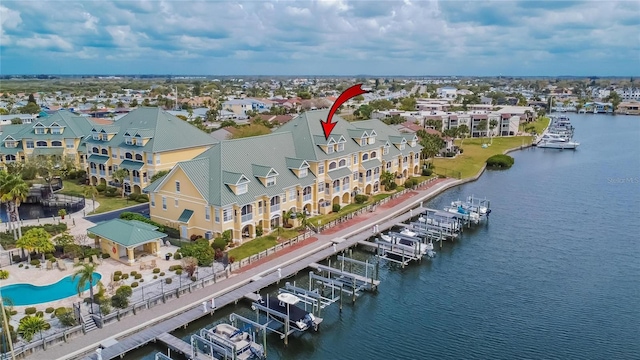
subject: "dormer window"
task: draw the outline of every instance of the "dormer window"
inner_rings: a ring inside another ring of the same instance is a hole
[[[400,144],[399,146],[399,150],[404,150],[405,148],[405,144]]]
[[[386,146],[384,147],[383,148],[383,155],[387,155],[389,152],[389,148],[390,147]]]
[[[276,183],[276,178],[275,176],[271,176],[266,178],[265,186],[270,187],[275,185]]]
[[[104,134],[101,134],[101,140],[104,141],[108,141],[108,135],[106,133],[102,133]]]
[[[375,137],[371,136],[368,139],[368,144],[370,145],[375,143]]]
[[[16,146],[16,141],[14,140],[6,140],[5,143],[5,147],[10,148],[15,148]]]
[[[45,134],[45,129],[40,127],[36,127],[35,130],[35,134]]]
[[[92,137],[93,140],[101,140],[101,138],[100,134],[94,133]]]
[[[337,146],[337,152],[345,151],[344,150],[344,143],[338,143]]]
[[[58,134],[56,135],[62,134],[62,128],[60,127],[51,127],[51,134]]]
[[[128,145],[134,145],[134,140],[130,137],[125,137],[125,144]]]
[[[242,184],[237,185],[236,190],[236,195],[241,195],[247,193],[248,189],[248,184],[246,183]]]
[[[368,141],[368,138],[366,137],[362,138],[360,140],[360,145],[363,146],[367,145]]]
[[[308,169],[304,168],[306,169],[301,169],[299,172],[299,178],[303,178],[307,176],[308,174]]]
[[[327,150],[327,154],[330,154],[334,153],[334,145],[328,145]]]

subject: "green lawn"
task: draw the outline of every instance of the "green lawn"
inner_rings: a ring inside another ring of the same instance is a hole
[[[462,145],[464,152],[454,158],[434,158],[433,163],[437,173],[456,174],[460,173],[460,178],[463,179],[475,176],[484,165],[487,159],[496,154],[501,154],[508,149],[530,144],[532,139],[530,136],[522,136],[518,137],[499,137],[493,138],[493,144],[487,148],[482,148],[481,144],[490,141],[486,138],[482,139],[478,138],[470,139],[465,139]],[[456,143],[459,147],[460,141],[457,139]]]
[[[228,251],[229,257],[234,257],[237,261],[259,253],[278,244],[278,237],[285,239],[290,239],[299,235],[299,231],[292,229],[281,229],[275,231],[269,235],[256,238],[238,247],[233,248]]]
[[[546,129],[550,122],[550,118],[546,117],[543,117],[531,123],[521,124],[519,129],[523,132],[526,127],[533,126],[535,129],[536,134],[542,134],[545,129]]]
[[[119,209],[138,204],[137,202],[129,200],[126,198],[123,199],[120,194],[115,197],[106,197],[99,193],[95,200],[100,204],[97,209],[90,214],[97,214]],[[58,193],[76,196],[83,196],[85,185],[80,185],[73,181],[63,180],[63,189]],[[89,203],[92,199],[87,199]]]

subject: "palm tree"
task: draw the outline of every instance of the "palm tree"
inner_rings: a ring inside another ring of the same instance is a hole
[[[305,230],[308,223],[308,219],[306,211],[303,209],[301,212],[297,213],[297,216],[300,220],[300,224]]]
[[[386,171],[383,171],[380,177],[380,183],[385,186],[385,190],[387,190],[386,188],[388,187],[391,182],[393,182],[394,178],[395,178],[394,174],[391,173]]]
[[[84,192],[83,195],[87,198],[91,198],[92,200],[92,204],[95,211],[95,199],[98,194],[98,191],[95,186],[91,185],[84,188]]]
[[[29,193],[29,187],[20,176],[11,175],[7,175],[1,177],[0,184],[1,189],[0,191],[1,201],[6,202],[8,209],[8,213],[11,222],[15,222],[16,227],[14,227],[14,238],[16,239],[22,237],[22,233],[20,225],[20,219],[18,211],[22,201],[26,199]],[[15,232],[17,227],[17,233]]]
[[[12,205],[10,201],[5,201],[6,196],[9,192],[11,188],[10,186],[12,181],[11,176],[8,172],[4,171],[0,171],[0,203],[5,203],[7,213],[9,222],[8,223],[9,230],[13,230],[14,234],[14,239],[17,239],[17,233],[13,223],[11,220],[12,209],[11,207]]]
[[[117,180],[120,185],[121,183],[122,189],[122,198],[124,198],[125,194],[124,179],[129,177],[129,172],[128,174],[127,170],[121,168],[121,169],[116,170],[112,175],[113,179]]]
[[[94,279],[94,275],[97,265],[93,263],[85,264],[87,263],[79,263],[74,266],[78,268],[72,276],[72,282],[78,277],[77,289],[79,297],[84,291],[85,287],[89,284],[89,288],[91,303],[91,312],[93,312],[93,306],[94,296],[93,291]]]
[[[42,318],[38,316],[26,316],[20,320],[18,328],[18,333],[22,338],[28,342],[32,340],[34,335],[39,332],[50,329],[50,324],[48,323]]]
[[[462,140],[460,144],[461,145],[468,134],[469,132],[469,128],[466,124],[462,124],[457,128],[458,130],[458,134]]]
[[[493,137],[492,134],[493,130],[498,124],[497,120],[490,120],[489,125],[490,131],[490,135],[491,143],[492,145],[492,141]]]

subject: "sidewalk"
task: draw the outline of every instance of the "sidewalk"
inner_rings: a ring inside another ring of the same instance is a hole
[[[140,312],[136,315],[125,317],[120,321],[77,338],[71,339],[66,343],[49,347],[45,353],[36,352],[26,358],[33,359],[75,359],[94,350],[99,344],[107,339],[116,339],[140,330],[157,322],[159,317],[169,317],[174,313],[184,311],[197,306],[201,306],[202,301],[208,300],[213,296],[219,296],[231,287],[242,282],[247,282],[257,275],[262,275],[274,272],[278,268],[325,248],[336,238],[346,238],[364,231],[369,231],[372,225],[404,213],[421,201],[426,200],[449,188],[462,183],[460,180],[445,179],[431,183],[427,188],[412,191],[392,201],[389,205],[378,207],[375,212],[361,215],[367,217],[364,221],[358,217],[341,224],[338,229],[333,228],[325,232],[305,241],[303,245],[288,252],[280,252],[264,259],[254,267],[248,268],[226,280],[195,290],[191,293],[168,302]]]

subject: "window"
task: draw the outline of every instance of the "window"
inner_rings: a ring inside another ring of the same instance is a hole
[[[55,128],[51,128],[51,133],[54,134],[58,134],[56,135],[62,134],[62,129],[58,127],[53,127]]]
[[[308,172],[308,170],[306,169],[301,169],[299,172],[299,177],[302,178],[307,176]]]
[[[35,134],[44,134],[45,132],[44,133],[44,128],[35,128]]]
[[[344,151],[344,143],[341,143],[337,144],[337,151],[339,152]]]
[[[223,221],[225,222],[229,222],[233,220],[233,214],[232,209],[228,208],[223,210]]]
[[[368,144],[370,144],[370,145],[375,143],[375,137],[372,136],[368,138]]]
[[[92,139],[95,140],[100,140],[100,134],[95,133],[92,135]],[[37,130],[39,129],[36,129],[36,134],[38,134]]]
[[[27,140],[26,143],[26,148],[33,149],[34,147],[34,141],[32,140]]]
[[[220,222],[220,213],[219,209],[216,208],[214,211],[215,217],[215,222],[218,223]]]
[[[150,196],[150,202],[152,207],[155,207],[155,194],[151,193]]]
[[[346,166],[346,161],[345,159],[341,159],[339,162],[339,167],[342,167]]]
[[[327,149],[327,153],[330,154],[332,154],[334,151],[334,145],[328,145]]]
[[[290,189],[289,192],[289,196],[288,194],[289,201],[295,200],[296,198],[296,189]]]
[[[12,140],[9,140],[5,141],[5,146],[8,148],[15,148],[16,146],[16,142]]]
[[[118,165],[113,165],[113,170],[114,172],[118,170],[119,166],[118,168]]]
[[[163,196],[162,199],[162,209],[165,210],[167,209],[167,204],[166,197]]]
[[[132,138],[130,137],[125,137],[125,143],[128,145],[133,145],[134,143]]]
[[[247,193],[248,189],[248,184],[240,184],[242,185],[237,185],[236,191],[236,195],[239,195]]]
[[[148,153],[146,155],[146,160],[147,158],[146,163],[152,165],[153,165],[153,158],[152,154]]]
[[[419,153],[416,153],[414,157],[416,160],[419,159]]]
[[[54,147],[62,147],[62,142],[57,140],[55,140],[51,142],[51,146]]]
[[[377,153],[378,152],[375,151],[371,152],[370,158],[373,159],[373,158],[377,158]]]
[[[118,154],[117,156],[117,150],[112,150],[112,158],[115,158],[113,159],[117,158]]]
[[[405,144],[400,144],[399,148],[400,150],[404,150],[405,146]]]
[[[142,154],[135,154],[135,160],[138,161],[143,161],[143,157]]]
[[[108,134],[104,133],[100,135],[100,139],[103,141],[108,141]]]
[[[274,186],[276,184],[276,180],[275,176],[271,176],[271,177],[266,178],[266,186],[269,187]]]
[[[383,155],[387,155],[389,151],[389,147],[386,147],[386,145],[383,149]]]
[[[318,192],[324,192],[324,183],[322,182],[321,181],[318,185]]]
[[[47,142],[45,141],[38,141],[36,144],[37,147],[47,147]]]
[[[75,148],[75,143],[74,139],[65,139],[66,147],[67,148]]]
[[[362,160],[364,161],[368,160],[369,156],[366,152],[365,154],[362,155]]]
[[[179,199],[177,198],[176,197],[174,201],[175,207],[178,207],[179,205]]]
[[[180,193],[180,183],[179,181],[175,181],[175,188],[176,193]]]
[[[324,174],[325,170],[324,164],[319,164],[318,167],[318,174]]]
[[[92,149],[92,153],[97,154],[101,153],[100,152],[98,148],[97,147],[93,147]]]
[[[386,164],[386,168],[389,169],[391,168],[391,162],[387,162]]]
[[[336,168],[337,166],[336,162],[331,162],[329,165],[329,171],[330,171]]]
[[[128,152],[125,153],[125,158],[128,159],[133,159],[133,157],[132,153]]]
[[[108,157],[108,150],[105,148],[101,149],[102,156],[103,155],[107,155]]]
[[[361,138],[360,141],[360,145],[362,146],[366,145],[368,141],[366,137],[365,138]]]
[[[160,164],[161,163],[160,156],[161,155],[157,154],[155,156],[155,162],[156,164]]]
[[[205,219],[206,221],[210,221],[211,214],[210,213],[210,207],[208,206],[206,207],[205,208]]]
[[[356,165],[358,164],[358,155],[356,154],[357,155],[353,155],[353,164]]]
[[[358,171],[354,171],[353,174],[353,180],[356,181],[357,181],[358,177]]]

